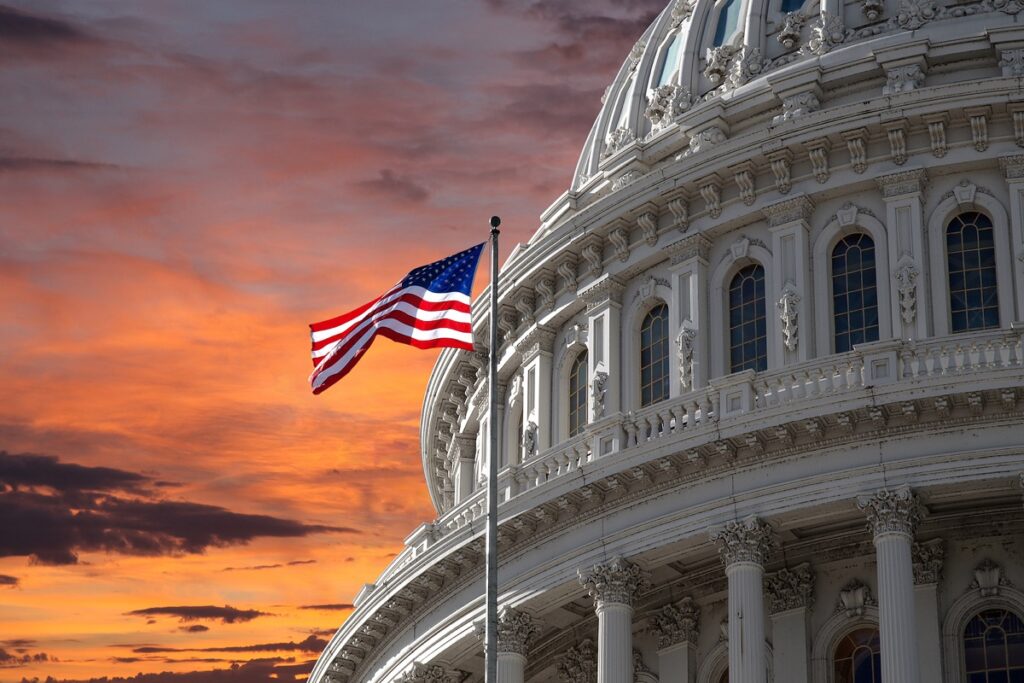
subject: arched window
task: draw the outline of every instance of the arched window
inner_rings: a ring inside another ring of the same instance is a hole
[[[671,42],[665,52],[664,55],[659,78],[655,86],[661,86],[669,83],[676,70],[677,65],[678,53],[681,41],[681,32],[677,31]]]
[[[767,348],[765,298],[765,270],[760,264],[753,264],[743,268],[732,278],[729,289],[730,372],[736,372],[748,369],[762,371],[767,369]]]
[[[951,320],[952,330],[956,332],[994,328],[1000,326],[993,225],[987,215],[977,212],[964,212],[953,218],[947,226],[946,237]]]
[[[586,424],[587,408],[587,385],[588,381],[587,372],[588,355],[585,350],[577,355],[570,368],[568,393],[569,401],[569,438],[578,435]]]
[[[742,0],[726,0],[719,12],[718,21],[716,26],[713,45],[717,47],[726,43],[730,40],[737,29]]]
[[[648,312],[641,325],[640,343],[641,406],[646,406],[669,398],[669,371],[668,306],[660,303]]]
[[[879,630],[873,627],[857,628],[844,636],[837,645],[833,659],[834,683],[881,683],[880,643]]]
[[[979,613],[971,619],[964,630],[963,641],[966,673],[968,683],[1014,683],[1024,680],[1024,621],[1016,614],[1004,609],[988,609]]]
[[[854,345],[879,340],[879,323],[874,242],[868,234],[858,233],[846,237],[837,244],[832,253],[832,284],[835,351],[839,353],[851,350]]]

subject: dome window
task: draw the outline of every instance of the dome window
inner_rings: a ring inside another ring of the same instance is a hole
[[[738,27],[741,4],[741,0],[726,0],[720,10],[715,32],[713,44],[716,47],[723,45],[731,40]]]
[[[576,356],[570,369],[568,386],[569,408],[569,427],[568,434],[570,438],[580,434],[587,422],[586,418],[587,412],[587,370],[588,356],[587,351],[583,351]]]
[[[839,641],[833,659],[834,683],[881,683],[880,642],[880,634],[878,628],[866,627],[850,632]]]
[[[760,264],[753,264],[743,268],[732,278],[729,289],[730,372],[736,372],[749,369],[757,371],[767,370],[767,347],[765,293],[765,270]]]
[[[803,6],[805,0],[782,0],[781,7],[781,11],[785,13],[789,13],[794,12],[800,10]]]
[[[946,234],[948,277],[952,330],[956,332],[996,328],[1000,325],[993,226],[988,216],[978,212],[964,212],[953,218],[947,227]]]
[[[836,353],[850,351],[855,345],[879,340],[879,321],[874,242],[868,234],[858,233],[846,237],[837,244],[832,253],[833,328]]]
[[[1024,680],[1024,621],[1015,613],[1002,609],[988,609],[974,616],[965,628],[963,639],[965,667],[968,681],[986,683],[993,681],[1012,681]]]
[[[669,395],[669,352],[668,329],[668,307],[664,304],[658,304],[643,319],[640,336],[641,405],[646,406],[667,399]]]
[[[655,86],[659,87],[668,84],[671,80],[676,71],[678,58],[678,54],[681,41],[681,34],[677,32],[669,44],[664,54],[659,78]]]

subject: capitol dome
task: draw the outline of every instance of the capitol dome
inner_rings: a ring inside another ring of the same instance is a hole
[[[605,96],[568,190],[545,212],[531,241],[515,249],[501,272],[497,425],[489,424],[486,396],[487,296],[474,304],[475,353],[446,349],[436,363],[424,398],[421,432],[422,466],[438,518],[414,530],[391,565],[355,598],[356,609],[326,647],[311,676],[312,683],[482,682],[484,661],[476,626],[484,617],[483,560],[487,434],[496,429],[502,446],[499,464],[500,625],[497,651],[500,683],[1019,683],[1024,681],[1024,26],[1019,0],[679,0],[666,7],[633,48]]]

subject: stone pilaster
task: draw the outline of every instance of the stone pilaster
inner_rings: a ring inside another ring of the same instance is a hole
[[[636,596],[650,584],[640,567],[621,557],[616,557],[605,563],[596,565],[589,570],[579,572],[579,580],[588,590],[595,602],[598,625],[597,683],[633,683],[632,638],[632,620]]]
[[[815,576],[809,564],[805,563],[789,569],[783,569],[765,577],[773,630],[773,669],[776,680],[792,683],[810,683],[810,641],[809,614],[814,602]]]
[[[670,330],[675,330],[676,353],[670,355],[670,375],[679,380],[672,382],[670,393],[673,397],[706,386],[709,369],[708,340],[710,327],[707,308],[708,255],[711,243],[703,234],[694,234],[666,247],[671,263],[670,267],[671,279]]]
[[[651,632],[658,638],[658,648],[660,683],[695,683],[697,667],[696,645],[699,634],[700,609],[694,603],[692,598],[685,597],[677,604],[671,603],[651,617]]]
[[[1024,320],[1024,155],[1000,157],[1000,165],[1003,170],[1010,196],[1010,254],[1014,277],[1017,307],[1015,312],[1017,320]],[[1014,114],[1015,123],[1018,117],[1024,122],[1024,109]]]
[[[916,497],[908,486],[893,490],[883,489],[871,496],[858,499],[858,505],[866,514],[874,539],[877,557],[882,678],[888,683],[920,683],[912,555],[913,534],[920,517],[920,508]]]
[[[938,587],[942,579],[945,551],[943,539],[934,539],[926,542],[914,543],[912,547],[914,586],[915,615],[918,632],[917,641],[921,681],[942,681],[942,664],[939,658],[933,655],[941,649],[941,624],[938,597]]]
[[[535,448],[538,453],[552,446],[553,441],[550,418],[551,412],[552,355],[555,331],[538,324],[528,331],[516,346],[522,360],[524,392],[523,419],[523,427],[526,431],[531,423],[536,425]],[[514,464],[518,463],[515,458],[510,457],[508,462]]]
[[[920,339],[929,335],[929,307],[927,303],[927,285],[923,265],[928,259],[925,249],[925,234],[923,212],[924,191],[928,181],[925,169],[913,169],[878,177],[877,182],[886,204],[886,223],[888,235],[888,251],[894,286],[890,287],[890,303],[893,337],[907,339]]]
[[[624,284],[610,275],[604,275],[579,293],[587,305],[588,329],[588,377],[593,381],[601,372],[605,380],[603,390],[599,395],[589,391],[587,415],[595,422],[613,416],[621,411],[621,375],[619,342],[620,338],[621,300]],[[602,446],[596,439],[591,446],[594,453],[603,455]],[[612,450],[618,450],[619,444],[612,444]]]
[[[765,562],[774,545],[771,527],[753,515],[745,520],[731,522],[712,532],[712,539],[719,543],[728,581],[728,621],[730,682],[735,683],[766,683],[767,677],[766,665],[764,593],[763,584]]]

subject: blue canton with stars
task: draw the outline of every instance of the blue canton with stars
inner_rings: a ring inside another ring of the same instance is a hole
[[[481,243],[471,248],[443,259],[412,270],[400,283],[402,287],[418,286],[423,287],[432,292],[439,293],[458,292],[469,296],[476,268],[485,243]]]

